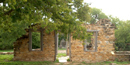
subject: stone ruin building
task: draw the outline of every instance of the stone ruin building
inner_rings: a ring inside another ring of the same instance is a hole
[[[54,31],[50,33],[45,33],[45,29],[40,28],[39,26],[36,26],[34,27],[38,29],[36,31],[40,33],[40,46],[42,46],[38,49],[32,49],[32,32],[34,32],[34,30],[32,29],[26,29],[26,31],[27,33],[18,39],[17,40],[14,44],[14,60],[19,61],[55,61],[56,59],[56,53],[55,55],[56,51],[55,52],[56,48],[55,49],[56,45],[57,41],[56,42],[56,38],[57,40],[55,32]]]
[[[130,59],[129,60],[129,55],[121,54],[118,53],[120,52],[116,52],[114,46],[115,48],[114,44],[115,44],[114,40],[115,42],[115,25],[114,25],[109,21],[111,20],[106,19],[102,19],[100,20],[95,24],[84,24],[84,25],[86,28],[88,32],[86,33],[92,33],[92,34],[91,38],[84,40],[86,41],[81,41],[77,39],[76,40],[72,38],[74,36],[71,36],[71,51],[70,49],[71,53],[70,52],[71,56],[71,58],[70,56],[71,61],[75,61],[82,62],[82,61],[89,62],[97,62],[110,61],[114,61],[116,59],[119,61],[129,61]]]
[[[84,25],[87,29],[88,33],[91,33],[92,34],[91,38],[87,39],[84,41],[77,40],[71,39],[71,60],[74,61],[80,61],[93,62],[97,62],[111,60],[113,56],[111,53],[113,50],[114,52],[114,45],[113,47],[114,43],[115,37],[114,33],[115,27],[110,21],[111,20],[108,20],[104,19],[99,21],[95,24],[84,24]],[[83,43],[85,44],[82,44]]]
[[[68,50],[67,55],[69,52],[70,57],[70,61],[74,61],[83,62],[81,61],[88,62],[97,62],[110,61],[114,61],[116,59],[120,59],[121,61],[125,60],[129,60],[129,56],[122,55],[118,55],[114,54],[115,48],[114,49],[115,33],[115,26],[109,21],[111,20],[105,19],[101,19],[95,24],[84,24],[88,32],[86,33],[91,33],[91,37],[83,41],[76,39],[76,40],[72,38],[74,36],[71,36],[71,44],[69,51]],[[58,38],[56,33],[54,31],[49,33],[45,33],[45,29],[39,28],[41,27],[36,27],[38,32],[41,34],[40,37],[41,41],[40,45],[42,46],[38,49],[33,50],[32,47],[32,37],[31,33],[35,31],[32,29],[26,29],[26,31],[27,33],[18,39],[17,40],[14,44],[14,60],[23,61],[55,61],[56,59],[58,43],[57,42]]]

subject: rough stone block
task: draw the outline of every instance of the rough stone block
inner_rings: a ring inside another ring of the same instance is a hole
[[[73,52],[71,52],[72,57],[73,56],[71,59],[72,61],[76,61],[80,62],[78,61],[83,62],[81,61],[90,62],[100,62],[112,60],[110,59],[114,57],[111,56],[113,56],[110,52],[114,50],[113,44],[110,44],[115,42],[113,42],[115,39],[114,30],[113,28],[109,28],[111,27],[110,20],[103,19],[103,20],[98,21],[97,24],[94,24],[86,25],[86,28],[90,30],[99,30],[98,32],[98,36],[97,41],[98,39],[97,44],[98,42],[97,47],[98,45],[97,50],[97,52],[88,51],[86,52],[83,50],[84,46],[82,47],[78,47],[83,44],[77,41],[80,41],[76,39],[77,40],[72,39],[71,42],[72,43],[71,47],[74,47],[70,49],[72,50],[76,50],[75,49],[77,50]],[[111,42],[109,41],[110,39],[111,41]],[[112,34],[109,34],[110,33]]]
[[[30,45],[28,45],[29,37],[24,38],[24,37],[19,38],[21,39],[17,39],[17,40],[14,44],[14,60],[17,61],[54,61],[55,54],[55,50],[54,37],[54,32],[52,32],[49,34],[45,33],[45,31],[42,32],[44,33],[43,40],[44,40],[43,43],[44,44],[43,47],[43,51],[39,51],[38,49],[32,50],[34,51],[29,51],[28,47],[29,48],[28,46]],[[26,35],[28,35],[29,31],[27,31]]]

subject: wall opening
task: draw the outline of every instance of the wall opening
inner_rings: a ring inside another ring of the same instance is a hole
[[[41,48],[40,41],[40,32],[32,32],[32,50],[38,49],[37,50]]]
[[[35,51],[36,50],[43,51],[43,31],[44,30],[40,29],[36,31],[35,31],[31,29],[29,29],[29,51]]]
[[[85,38],[84,45],[84,51],[95,51],[93,52],[97,51],[97,39],[98,31],[96,30],[89,30],[86,32],[91,34],[90,35],[86,40]]]
[[[67,35],[63,34],[64,33],[60,33],[57,35],[58,43],[58,47],[57,52],[58,50],[56,58],[60,61],[58,62],[67,62],[67,59],[69,59],[69,54],[67,54],[67,52],[69,49],[68,44],[66,43],[68,43],[67,39]],[[64,59],[61,58],[65,57],[64,58]]]

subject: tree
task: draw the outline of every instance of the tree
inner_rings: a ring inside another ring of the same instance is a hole
[[[32,0],[1,0],[0,3],[4,5],[1,5],[0,8],[0,32],[1,32],[0,34],[2,42],[0,43],[13,43],[18,38],[25,34],[25,29],[30,27],[27,27],[32,25],[30,24],[34,24],[41,23],[41,27],[44,28],[46,27],[46,32],[50,32],[56,30],[61,30],[61,32],[65,34],[73,32],[75,36],[75,31],[77,33],[78,30],[80,36],[83,36],[81,38],[83,39],[85,38],[84,35],[86,35],[86,29],[81,25],[82,23],[81,21],[88,21],[89,19],[80,18],[78,14],[79,14],[84,10],[79,10],[82,9],[87,10],[85,14],[82,14],[82,16],[87,17],[89,17],[89,15],[88,13],[90,8],[86,5],[82,4],[83,1],[81,0]],[[77,11],[75,12],[73,12],[73,5],[76,10],[77,8]],[[75,38],[79,38],[80,37],[78,37],[74,36]],[[80,21],[77,21],[78,18]]]
[[[84,22],[89,21],[90,21],[91,18],[90,15],[89,15],[91,10],[90,9],[89,5],[85,3],[82,7],[78,8],[77,11],[78,15],[77,16],[80,21],[86,21]]]
[[[32,49],[35,49],[40,48],[40,33],[38,32],[32,32]]]
[[[63,34],[59,34],[58,37],[58,46],[60,46],[60,43],[62,39],[66,40],[68,38]]]
[[[102,19],[108,19],[108,16],[104,13],[103,13],[101,9],[95,8],[91,8],[91,19],[90,23],[95,23],[97,18],[98,20]]]
[[[116,44],[115,43],[116,47],[116,50],[124,51],[128,51],[130,48],[130,44],[129,46],[130,42],[130,28],[129,30],[130,26],[130,21],[129,20],[127,21],[120,22],[120,25],[118,25],[116,30],[115,30]]]
[[[110,15],[109,18],[114,25],[117,26],[121,24],[121,22],[124,22],[122,21],[118,18],[116,17],[112,17],[114,16]]]

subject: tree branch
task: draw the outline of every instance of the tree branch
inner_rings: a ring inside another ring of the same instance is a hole
[[[13,11],[15,10],[12,9],[4,13],[4,15],[8,15]]]

